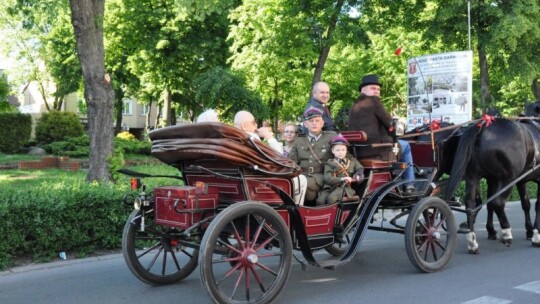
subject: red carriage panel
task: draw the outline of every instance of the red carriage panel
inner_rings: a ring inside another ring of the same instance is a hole
[[[247,199],[242,188],[242,182],[238,180],[225,179],[207,175],[197,175],[187,174],[186,176],[187,184],[193,186],[198,182],[202,182],[206,184],[210,188],[217,189],[218,192],[221,199],[224,200],[242,201]]]
[[[202,193],[200,188],[188,186],[166,186],[154,188],[155,210],[155,223],[162,225],[180,228],[187,228],[207,217],[215,214],[215,208],[217,207],[219,195],[216,189],[208,188],[208,193]]]
[[[249,200],[265,202],[266,203],[282,203],[282,201],[278,194],[266,184],[270,184],[279,188],[289,195],[292,193],[291,188],[291,184],[289,180],[276,178],[271,178],[265,177],[262,183],[261,180],[261,176],[251,177],[246,178]]]
[[[327,206],[326,208],[317,207],[319,208],[299,208],[303,223],[308,236],[332,233],[335,222],[336,215],[337,209],[337,204]]]
[[[413,156],[414,162],[417,166],[422,167],[431,167],[438,168],[438,160],[436,164],[433,158],[433,153],[432,146],[430,142],[410,142],[411,151]]]
[[[371,172],[368,183],[368,188],[366,192],[366,194],[370,193],[374,191],[383,185],[392,180],[392,177],[390,172],[386,171],[381,171],[383,172]]]

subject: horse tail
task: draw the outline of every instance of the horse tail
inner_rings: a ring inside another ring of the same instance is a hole
[[[465,173],[466,168],[472,157],[477,136],[481,132],[483,125],[480,129],[476,125],[472,125],[464,131],[462,135],[458,145],[448,181],[446,184],[445,199],[448,201],[455,191],[459,183],[462,179]]]

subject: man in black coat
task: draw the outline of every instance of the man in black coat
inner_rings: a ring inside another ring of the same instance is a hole
[[[349,112],[349,130],[366,132],[367,138],[367,143],[375,144],[378,143],[392,143],[393,141],[388,131],[391,127],[392,117],[385,109],[380,100],[380,91],[381,85],[377,75],[371,74],[363,77],[359,87],[360,95],[351,108]],[[404,172],[404,179],[410,180],[414,180],[413,161],[410,145],[407,141],[399,140],[401,148],[401,156],[400,161],[411,164]],[[357,149],[357,158],[376,158],[384,160],[388,160],[391,155],[391,149],[379,148],[374,148],[370,149]],[[405,186],[405,192],[411,192],[415,190],[414,186],[412,183]]]

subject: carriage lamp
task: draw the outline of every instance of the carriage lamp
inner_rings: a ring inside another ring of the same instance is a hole
[[[131,178],[130,182],[130,186],[131,190],[136,190],[140,189],[141,185],[141,180],[138,178]]]
[[[133,205],[135,210],[140,210],[140,209],[142,205],[142,201],[140,197],[136,197],[134,200],[134,201]]]

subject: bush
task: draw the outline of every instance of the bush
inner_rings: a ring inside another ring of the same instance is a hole
[[[123,192],[119,191],[108,185],[87,184],[82,181],[78,183],[60,181],[29,189],[11,189],[0,192],[0,218],[11,220],[0,223],[0,234],[3,238],[0,244],[0,270],[12,265],[13,257],[24,256],[31,256],[33,260],[44,261],[53,259],[61,251],[74,252],[91,252],[97,249],[115,249],[120,247],[122,230],[124,224],[131,207],[122,203]]]
[[[78,117],[75,113],[69,112],[50,111],[49,113],[44,113],[37,123],[35,132],[37,141],[43,144],[48,144],[57,141],[61,141],[73,137],[77,137],[83,135],[84,129]]]
[[[9,153],[16,153],[30,140],[31,134],[32,120],[30,115],[18,113],[0,113],[0,126],[4,126],[0,130],[0,152]]]
[[[131,141],[136,140],[136,137],[134,135],[127,131],[123,131],[119,133],[118,133],[116,137],[122,139]]]
[[[63,141],[54,142],[42,147],[49,153],[58,156],[67,156],[75,158],[83,158],[89,156],[89,139],[88,134],[73,138],[69,138]],[[151,143],[147,142],[141,142],[137,140],[128,140],[116,137],[114,141],[115,148],[119,148],[123,150],[124,154],[128,154],[151,155]]]
[[[129,189],[130,177],[120,175],[120,182],[115,185],[109,184],[85,183],[84,174],[67,173],[61,170],[44,170],[36,174],[32,181],[25,179],[16,183],[14,178],[0,179],[0,219],[0,234],[2,238],[0,245],[0,271],[12,266],[16,257],[31,257],[33,261],[49,261],[54,259],[61,250],[71,254],[76,253],[80,256],[98,250],[117,249],[121,248],[122,229],[128,216],[133,209],[132,203],[125,205],[123,198],[125,194],[135,194]],[[159,165],[132,167],[133,170],[149,174],[178,176],[180,171],[170,166]],[[167,178],[152,178],[143,180],[150,190],[159,185],[179,184],[178,180]],[[44,173],[50,178],[43,178]]]

